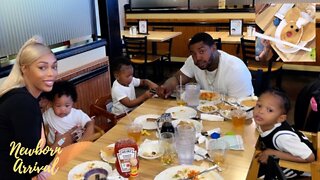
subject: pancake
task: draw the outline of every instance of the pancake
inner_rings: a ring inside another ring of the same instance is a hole
[[[301,38],[301,41],[306,41],[308,42],[315,38],[315,32],[316,34],[315,28],[316,30],[315,23],[313,22],[311,22],[307,24],[303,27],[303,34]]]
[[[292,22],[288,22],[286,26],[283,29],[280,36],[281,40],[289,42],[294,44],[298,44],[299,43],[303,33],[303,28],[299,29],[298,28],[295,23],[295,22],[290,21]],[[289,48],[288,45],[287,47]]]
[[[301,13],[300,9],[296,8],[298,7],[294,7],[288,11],[285,16],[285,20],[288,22],[293,21],[297,21],[300,16],[300,11]]]

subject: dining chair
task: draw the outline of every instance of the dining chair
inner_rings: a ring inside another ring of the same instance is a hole
[[[243,58],[242,59],[252,74],[254,75],[253,72],[257,72],[258,70],[262,70],[263,74],[263,78],[262,80],[261,87],[254,87],[259,89],[259,91],[258,92],[255,88],[255,94],[258,95],[264,90],[268,88],[270,85],[270,78],[271,74],[275,74],[278,73],[276,86],[280,88],[281,88],[281,79],[282,67],[283,63],[282,62],[278,62],[274,61],[277,60],[274,58],[268,61],[269,62],[264,62],[256,61],[255,46],[256,43],[255,40],[246,39],[242,37],[241,38],[241,44],[242,54]]]
[[[171,63],[171,59],[172,43],[173,39],[171,37],[170,39],[162,42],[156,42],[156,55],[162,56],[162,60]],[[158,26],[154,26],[153,28],[152,26],[152,31],[167,31],[172,32],[174,31],[174,27],[168,27]]]
[[[284,174],[283,171],[279,165],[279,158],[275,156],[268,156],[267,165],[266,164],[267,169],[264,180],[276,180],[274,179],[281,180],[285,180],[287,179]]]
[[[147,65],[153,65],[154,76],[153,77],[155,78],[160,77],[156,75],[157,69],[156,65],[161,61],[162,57],[157,55],[149,55],[147,52],[147,47],[148,49],[147,42],[147,36],[141,37],[129,37],[123,36],[123,39],[126,51],[126,55],[136,67],[140,78],[146,78],[147,70]]]
[[[120,119],[126,115],[125,113],[118,115],[113,114],[110,110],[108,112],[107,107],[109,107],[108,109],[111,109],[110,104],[111,103],[112,105],[112,99],[110,95],[108,96],[104,96],[100,97],[95,100],[95,103],[90,105],[90,116],[95,116],[95,122],[97,126],[101,128],[104,132],[106,132],[116,125],[119,119]]]
[[[221,38],[215,38],[217,39],[214,38],[213,40],[218,50],[222,50],[222,43]]]

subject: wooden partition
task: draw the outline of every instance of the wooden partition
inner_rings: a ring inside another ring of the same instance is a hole
[[[106,58],[100,59],[80,67],[75,69],[70,70],[59,75],[57,80],[68,80],[72,82],[76,85],[78,96],[78,100],[75,104],[75,108],[79,108],[89,115],[89,108],[90,104],[93,104],[95,100],[99,97],[109,95],[111,94],[110,76],[109,65],[109,61],[107,57]]]

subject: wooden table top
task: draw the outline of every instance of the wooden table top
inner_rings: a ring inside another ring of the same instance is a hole
[[[229,33],[230,32],[222,31],[217,32],[211,31],[207,32],[205,32],[209,34],[214,38],[221,38],[221,42],[223,43],[236,44],[240,44],[240,38],[243,37],[246,39],[248,39],[255,40],[255,36],[247,36],[247,33],[245,32],[243,32],[243,36],[230,36]]]
[[[137,117],[146,114],[160,114],[164,113],[166,109],[177,105],[174,100],[165,100],[157,98],[153,98],[148,100],[125,117],[119,121],[117,125],[92,144],[93,145],[87,148],[83,153],[72,160],[63,167],[53,176],[49,179],[67,179],[68,173],[73,167],[83,162],[93,160],[101,160],[99,153],[102,148],[110,144],[115,143],[116,140],[127,137],[125,129],[126,125]],[[247,122],[243,129],[234,129],[230,121],[227,120],[222,122],[202,121],[204,131],[210,130],[214,128],[220,127],[222,135],[228,132],[233,132],[242,135],[244,143],[245,150],[243,151],[228,150],[226,156],[225,163],[225,169],[219,174],[225,179],[230,180],[235,179],[237,180],[246,179],[252,159],[254,155],[256,141],[257,143],[258,134],[255,128],[255,123],[248,119]],[[158,174],[167,168],[166,166],[162,165],[160,159],[148,160],[139,157],[140,162],[139,175],[140,179],[146,179],[151,180]],[[142,136],[142,141],[145,139],[151,139],[156,140],[155,131],[148,131],[152,134],[149,136]],[[206,162],[198,161],[194,161],[193,165],[204,165]],[[178,165],[178,160],[176,160],[174,164],[169,167]]]
[[[269,35],[270,36],[275,37],[275,33],[277,28],[273,23],[275,16],[274,16],[278,11],[281,8],[282,4],[276,4],[272,6],[270,6],[264,10],[261,14],[256,15],[256,24],[263,30],[265,35]],[[300,50],[295,53],[285,53],[279,50],[276,46],[274,42],[270,42],[273,48],[282,60],[286,62],[314,62],[316,61],[315,57],[313,58],[310,54],[310,52]],[[310,48],[315,48],[316,46],[316,38],[314,38],[314,39],[307,43],[305,47]]]
[[[162,42],[170,39],[180,35],[182,34],[182,32],[178,32],[160,31],[148,31],[148,34],[146,35],[140,34],[134,35],[130,35],[130,34],[128,30],[121,30],[121,37],[122,39],[123,35],[129,37],[142,37],[147,36],[147,40],[149,41],[156,42]]]

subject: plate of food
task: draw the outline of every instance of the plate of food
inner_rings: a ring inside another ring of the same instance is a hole
[[[213,113],[217,111],[218,109],[218,107],[212,104],[204,104],[197,106],[197,108],[200,112],[205,113]]]
[[[143,158],[146,159],[154,159],[158,158],[162,156],[162,154],[160,150],[160,146],[159,141],[155,140],[155,141],[148,140],[147,142],[147,140],[143,142],[139,147],[138,155]]]
[[[175,119],[188,118],[192,118],[196,116],[197,115],[197,111],[195,109],[185,106],[177,106],[170,108],[165,111],[165,113],[170,113],[172,118]]]
[[[112,172],[112,168],[108,163],[101,161],[88,161],[77,165],[70,170],[68,174],[68,180],[83,180],[87,172],[91,171],[92,173],[92,170],[97,169],[97,171],[101,171],[101,169],[102,169],[106,170],[110,175]]]
[[[219,93],[211,91],[203,90],[202,91],[201,89],[199,98],[201,102],[205,101],[205,102],[209,101],[213,101],[215,102],[220,100],[220,96]]]
[[[284,19],[283,19],[280,23],[275,32],[275,38],[279,39],[283,41],[289,42],[296,45],[303,47],[309,42],[307,41],[301,41],[301,39],[303,35],[303,28],[301,28],[299,29],[294,21],[288,22]],[[278,43],[275,43],[276,47],[281,51],[284,53],[294,53],[300,50],[298,49],[300,48],[293,47]]]
[[[227,119],[231,119],[231,113],[230,115],[231,111],[232,110],[220,110],[219,112],[221,115],[222,116]],[[246,113],[246,119],[250,119],[253,118],[253,112],[251,111],[247,112]]]
[[[114,148],[115,144],[113,144],[115,143],[111,144],[107,146],[100,150],[100,156],[102,160],[109,163],[114,164],[116,160],[116,158],[114,154]]]
[[[174,166],[167,169],[158,174],[154,179],[155,180],[177,180],[187,178],[192,176],[195,175],[201,171],[205,170],[207,168],[203,167],[194,165],[180,165],[178,166]],[[210,171],[208,172],[195,177],[194,180],[223,180],[223,179],[217,172],[213,171]]]
[[[157,119],[161,116],[160,115],[152,114],[145,114],[147,115],[137,116],[139,117],[135,118],[134,123],[138,123],[143,125],[143,129],[151,130],[156,129],[157,129],[157,121],[156,123]]]
[[[203,127],[200,121],[198,121],[190,119],[176,119],[178,120],[173,120],[172,123],[173,127],[175,127],[175,129],[178,125],[187,124],[191,124],[194,128],[195,126],[196,132],[200,133]]]
[[[239,98],[238,100],[238,104],[242,107],[243,107],[242,109],[246,110],[252,108],[253,106],[254,108],[257,102],[258,98],[257,96],[248,96],[250,97]]]

